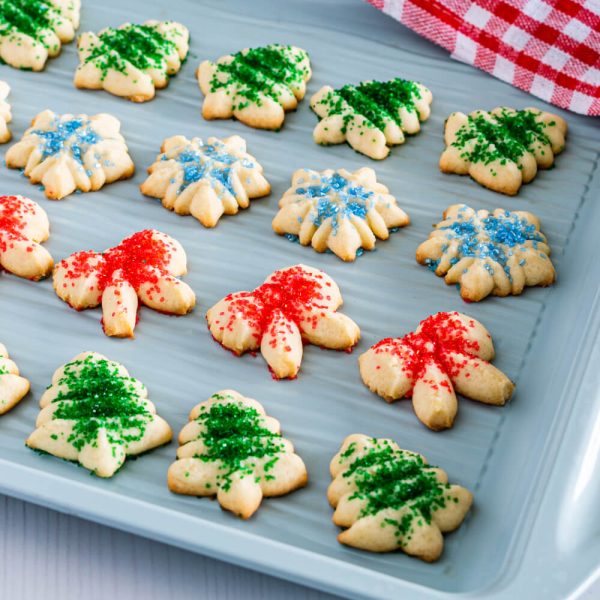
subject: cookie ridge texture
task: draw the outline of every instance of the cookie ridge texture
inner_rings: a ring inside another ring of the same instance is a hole
[[[3,415],[16,406],[27,394],[30,388],[30,384],[29,380],[21,376],[17,364],[11,359],[5,346],[0,342],[0,415]]]
[[[10,87],[5,81],[0,81],[0,144],[10,141],[12,136],[8,125],[12,120],[11,106],[7,100],[10,93]]]
[[[168,486],[172,492],[196,496],[215,496],[222,507],[245,519],[249,518],[259,507],[264,497],[282,496],[307,484],[306,468],[302,460],[294,451],[292,443],[281,435],[279,422],[266,414],[262,405],[255,400],[244,396],[233,390],[222,390],[193,408],[189,416],[189,421],[180,432],[177,459],[168,469]]]

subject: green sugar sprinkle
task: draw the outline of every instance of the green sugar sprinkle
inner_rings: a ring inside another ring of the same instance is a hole
[[[355,114],[359,114],[366,118],[368,127],[384,130],[388,121],[392,121],[400,126],[402,121],[399,111],[403,109],[412,113],[417,113],[415,101],[422,98],[421,90],[416,82],[399,78],[385,82],[373,81],[360,83],[358,86],[346,85],[327,94],[319,103],[327,107],[327,116],[339,114],[344,114],[344,126],[341,132],[346,133],[346,127]],[[345,113],[346,104],[350,106],[354,114]]]
[[[0,0],[0,36],[16,39],[15,35],[20,33],[29,36],[48,48],[45,38],[50,31],[54,31],[63,23],[59,8],[42,0]]]
[[[176,51],[176,44],[171,38],[177,35],[175,31],[167,33],[159,32],[154,26],[146,25],[129,25],[122,28],[110,28],[99,35],[99,43],[94,46],[84,63],[93,62],[102,72],[104,78],[109,70],[113,69],[126,74],[128,63],[140,70],[158,69],[164,72],[167,68],[166,57]]]
[[[207,448],[204,454],[193,456],[205,462],[220,461],[225,469],[225,473],[218,477],[219,481],[217,485],[227,491],[231,485],[231,478],[234,473],[240,474],[242,478],[248,475],[254,476],[255,463],[253,459],[271,458],[263,466],[266,480],[275,478],[268,474],[279,459],[278,455],[284,451],[284,446],[281,442],[282,436],[269,430],[264,426],[264,417],[255,409],[240,402],[216,402],[209,407],[203,406],[196,421],[204,425],[205,430],[199,436]],[[228,400],[226,396],[216,395],[212,397],[221,400]]]
[[[140,440],[144,435],[147,424],[153,420],[153,416],[139,397],[135,379],[121,375],[118,370],[118,365],[105,359],[94,359],[91,355],[84,358],[68,363],[58,384],[66,387],[65,391],[61,391],[53,402],[59,405],[51,418],[70,420],[75,422],[71,433],[67,439],[78,451],[89,444],[95,447],[100,429],[106,430],[109,442],[113,445],[113,456],[115,452],[115,446],[126,446],[131,442]]]
[[[267,96],[279,103],[280,90],[279,85],[292,89],[301,84],[305,79],[309,68],[301,64],[309,58],[305,51],[288,46],[276,45],[254,48],[235,53],[231,62],[215,64],[217,67],[210,83],[210,91],[214,92],[222,88],[228,88],[231,84],[236,84],[235,95],[241,99],[234,108],[240,110],[252,103],[262,105],[261,95]]]
[[[452,145],[462,151],[461,157],[472,162],[481,162],[486,165],[496,160],[500,160],[500,165],[505,165],[508,160],[518,163],[523,155],[527,152],[533,152],[545,145],[550,145],[550,140],[543,131],[548,125],[542,121],[537,120],[537,114],[528,110],[524,110],[515,112],[502,109],[501,113],[492,115],[492,120],[484,115],[468,116],[468,122],[460,127],[456,134],[456,138]],[[465,149],[466,143],[476,140],[471,149]]]
[[[353,479],[357,488],[350,498],[367,501],[359,517],[374,515],[386,509],[400,509],[407,508],[408,512],[399,520],[386,518],[381,526],[390,525],[395,527],[399,545],[404,545],[415,527],[423,526],[423,522],[431,523],[433,512],[446,506],[446,502],[451,499],[445,494],[450,486],[439,482],[430,466],[425,463],[421,457],[402,450],[395,449],[387,440],[372,440],[377,444],[368,450],[365,454],[354,459],[347,470],[343,473],[343,477]],[[351,444],[341,457],[350,459],[357,449]]]

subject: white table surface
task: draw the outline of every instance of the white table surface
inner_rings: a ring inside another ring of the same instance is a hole
[[[230,600],[237,599],[326,600],[334,597],[311,589],[176,548],[0,495],[0,600],[106,600],[161,600],[167,598],[182,600],[192,598]],[[348,31],[364,31],[367,36],[399,36],[393,41],[400,46],[411,44],[418,46],[420,51],[432,54],[445,53],[360,0],[319,0],[331,4],[346,5],[336,21],[336,29]],[[589,600],[600,598],[600,582],[593,586],[580,589],[574,598]]]

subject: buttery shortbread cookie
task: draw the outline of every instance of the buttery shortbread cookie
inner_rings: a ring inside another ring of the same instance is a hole
[[[168,486],[172,492],[196,496],[216,496],[221,507],[245,519],[249,518],[259,507],[264,497],[282,496],[306,485],[307,473],[303,461],[294,451],[292,443],[281,435],[279,422],[266,414],[261,404],[232,390],[224,390],[214,394],[210,399],[195,406],[190,413],[189,422],[180,432],[177,459],[168,469]]]
[[[168,86],[169,77],[178,73],[189,49],[189,33],[186,27],[174,21],[160,21],[150,20],[141,25],[126,23],[117,28],[105,28],[97,34],[90,32],[83,33],[78,40],[78,51],[80,63],[75,74],[74,83],[77,88],[92,89],[103,89],[112,94],[126,98],[135,102],[145,102],[155,97],[155,90]]]
[[[6,413],[22,400],[25,395],[29,392],[30,386],[30,382],[25,378],[21,376],[17,365],[10,358],[6,347],[0,343],[0,415]]]
[[[375,172],[369,168],[361,168],[352,173],[343,169],[318,172],[302,168],[295,172],[292,179],[292,187],[288,189],[279,202],[280,208],[272,223],[274,231],[279,234],[298,236],[298,241],[303,245],[311,244],[316,251],[323,252],[328,249],[345,261],[354,261],[359,251],[373,249],[377,238],[385,240],[389,237],[390,230],[408,225],[410,221],[409,217],[397,204],[396,200],[389,192],[388,188],[377,181]]]
[[[260,350],[274,377],[278,379],[295,377],[300,369],[303,353],[303,343],[310,343],[326,348],[340,350],[350,350],[360,338],[360,328],[348,317],[336,311],[344,303],[337,284],[323,271],[303,265],[297,265],[273,272],[263,284],[251,292],[243,291],[228,295],[208,310],[206,316],[211,334],[221,345],[239,355],[249,351]]]
[[[311,69],[308,54],[302,49],[294,46],[274,44],[263,47],[255,48],[247,48],[233,55],[226,55],[214,62],[204,60],[197,69],[197,76],[200,88],[205,97],[202,112],[204,119],[227,119],[234,117],[250,127],[277,130],[283,125],[285,113],[295,109],[306,93],[306,84],[311,77]]]
[[[390,403],[405,397],[412,397],[413,408],[420,421],[432,430],[440,430],[452,427],[458,407],[455,391],[470,399],[493,405],[504,405],[510,398],[514,390],[514,385],[508,377],[490,363],[495,354],[491,336],[484,326],[474,319],[458,312],[442,312],[431,316],[422,321],[416,331],[399,338],[384,338],[359,357],[360,374],[364,383],[373,391]]]
[[[123,365],[94,352],[83,352],[55,371],[51,385],[42,396],[35,430],[25,442],[28,446],[66,460],[78,462],[96,475],[104,478],[113,476],[123,465],[127,457],[141,454],[169,442],[173,433],[167,422],[156,414],[155,406],[147,397],[147,389],[143,383],[131,377]]]
[[[363,82],[356,86],[347,85],[335,90],[329,86],[324,86],[311,98],[310,105],[320,120],[313,132],[314,141],[318,144],[328,145],[346,142],[356,151],[377,160],[387,158],[391,146],[405,143],[405,134],[417,134],[420,130],[420,122],[429,119],[432,95],[428,88],[416,82],[397,78],[387,82],[371,81]]]
[[[442,469],[429,465],[422,455],[400,448],[392,439],[372,438],[362,434],[354,434],[347,437],[329,466],[333,480],[328,489],[328,500],[335,509],[333,520],[335,524],[346,529],[337,537],[340,543],[372,552],[389,552],[399,550],[428,562],[436,561],[443,551],[444,541],[443,534],[456,530],[463,521],[472,504],[473,498],[471,492],[461,486],[448,483],[448,476]]]
[[[564,150],[567,124],[560,116],[533,108],[527,108],[519,111],[505,107],[499,107],[489,112],[479,110],[466,115],[460,112],[452,113],[446,121],[444,135],[446,147],[439,161],[440,168],[444,173],[468,174],[480,184],[495,191],[514,196],[523,183],[528,183],[536,176],[538,168],[547,169],[552,167],[555,156]]]
[[[247,153],[245,140],[237,135],[221,140],[211,136],[205,145],[199,137],[189,140],[183,136],[177,135],[164,140],[160,153],[148,170],[149,176],[140,186],[140,190],[145,195],[161,199],[164,207],[182,215],[192,214],[206,227],[215,227],[223,214],[236,214],[240,208],[248,208],[251,199],[270,194],[270,185],[263,175],[263,169],[253,156]]]
[[[21,140],[8,149],[5,158],[8,167],[22,169],[32,184],[43,184],[46,197],[50,199],[61,199],[78,189],[85,192],[98,190],[108,183],[131,177],[134,172],[134,166],[123,137],[120,133],[120,121],[113,116],[103,113],[93,116],[81,115],[75,116],[70,114],[58,115],[48,109],[37,115]]]
[[[11,66],[20,69],[38,71],[43,69],[48,58],[57,56],[60,52],[62,44],[71,42],[79,25],[80,11],[80,0],[0,0],[0,59]]]
[[[475,210],[463,204],[456,204],[447,208],[443,215],[443,220],[434,226],[434,230],[426,241],[417,248],[416,259],[419,264],[426,265],[438,276],[445,276],[446,284],[458,284],[462,298],[469,301],[480,301],[490,294],[499,296],[520,295],[526,286],[549,286],[555,281],[555,269],[549,257],[551,251],[545,236],[540,230],[540,220],[530,212],[497,209],[492,212],[485,210]]]
[[[7,98],[10,93],[10,87],[5,81],[0,81],[0,143],[4,143],[9,142],[12,136],[7,124],[12,121],[11,107],[7,100]]]
[[[187,272],[185,251],[178,241],[165,234],[155,230],[142,230],[123,240],[120,244],[101,253],[92,251],[76,252],[57,264],[54,271],[53,284],[57,295],[75,309],[81,310],[102,305],[102,325],[106,336],[133,337],[137,319],[138,299],[146,306],[162,313],[180,315],[188,313],[195,306],[195,295],[190,286],[176,278]]]
[[[28,198],[21,196],[0,196],[0,266],[7,271],[21,277],[33,280],[38,280],[46,276],[52,271],[53,260],[50,254],[41,244],[49,238],[49,222],[45,211],[36,203]]]

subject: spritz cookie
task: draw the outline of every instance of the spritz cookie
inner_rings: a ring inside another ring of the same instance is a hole
[[[48,58],[57,56],[60,52],[62,44],[72,41],[79,26],[80,10],[80,0],[0,0],[0,59],[11,66],[20,69],[38,71],[43,69]]]
[[[197,69],[197,76],[200,88],[205,97],[202,112],[204,119],[228,119],[234,117],[250,127],[277,130],[283,125],[285,113],[295,109],[306,93],[306,84],[311,77],[311,69],[308,54],[302,49],[294,46],[274,44],[263,47],[255,48],[247,48],[235,54],[223,56],[215,62],[204,60]]]
[[[271,223],[275,232],[282,235],[296,236],[302,245],[310,244],[318,252],[329,250],[345,261],[353,261],[359,252],[374,249],[377,238],[384,240],[389,237],[390,230],[406,226],[410,221],[408,215],[398,206],[395,198],[383,184],[377,182],[375,171],[369,168],[361,168],[352,173],[343,169],[318,172],[302,168],[294,173],[291,186],[280,200],[280,209]]]
[[[49,238],[49,222],[45,211],[36,203],[28,198],[21,196],[0,196],[0,266],[7,271],[23,278],[34,280],[38,280],[50,274],[53,267],[53,260],[50,254],[41,244]]]
[[[519,111],[505,107],[499,107],[489,112],[479,110],[466,115],[460,112],[452,113],[446,121],[444,135],[446,147],[439,161],[440,168],[444,173],[468,174],[480,184],[495,191],[514,196],[523,183],[528,183],[536,176],[538,168],[547,169],[552,167],[555,156],[564,150],[567,124],[560,116],[533,108],[529,108]]]
[[[185,251],[178,241],[165,234],[155,230],[144,230],[131,235],[116,246],[103,252],[88,251],[76,252],[57,264],[54,271],[53,284],[58,296],[77,311],[102,305],[102,324],[105,335],[119,337],[133,337],[137,321],[138,299],[145,306],[166,314],[182,315],[191,311],[195,304],[195,295],[190,286],[176,278],[187,272]]]
[[[263,175],[263,169],[253,156],[247,153],[245,140],[237,135],[220,140],[214,137],[208,138],[206,145],[200,138],[188,139],[180,135],[164,139],[160,154],[148,169],[149,177],[140,185],[140,190],[145,195],[161,199],[164,207],[182,215],[193,215],[206,227],[215,227],[223,214],[233,215],[250,205],[250,200],[270,194],[270,185]]]
[[[348,317],[336,311],[344,303],[337,284],[322,271],[302,264],[273,272],[261,286],[250,292],[244,291],[230,294],[209,309],[206,315],[210,331],[214,338],[226,348],[239,355],[249,351],[260,350],[275,379],[294,378],[300,369],[303,353],[303,343],[308,343],[331,349],[350,350],[360,338],[360,328]]]
[[[387,82],[367,81],[356,85],[347,85],[335,90],[329,86],[324,86],[311,98],[310,105],[320,120],[313,132],[314,141],[321,145],[339,144],[345,141],[356,151],[376,160],[385,159],[391,151],[389,147],[405,143],[405,134],[417,134],[420,130],[420,122],[425,121],[429,118],[432,95],[428,88],[417,82],[397,78]]]
[[[85,192],[100,190],[105,184],[131,177],[134,172],[134,165],[123,137],[120,133],[120,121],[114,117],[104,113],[89,117],[83,114],[76,116],[70,114],[58,115],[48,109],[36,115],[30,128],[26,130],[21,140],[8,149],[5,158],[8,167],[22,169],[32,184],[42,184],[46,195],[49,199],[58,200],[78,190]]]
[[[35,430],[25,442],[28,446],[66,460],[75,461],[98,476],[105,478],[113,476],[123,465],[127,457],[141,454],[169,442],[173,433],[167,422],[156,414],[155,406],[147,397],[147,389],[143,383],[131,377],[123,365],[95,352],[84,352],[56,370],[51,384],[42,396]]]
[[[10,410],[20,402],[29,391],[30,387],[30,382],[25,378],[20,375],[19,369],[15,362],[10,359],[8,352],[5,346],[0,343],[0,415],[2,415]]]
[[[384,338],[359,357],[360,374],[367,387],[390,403],[405,397],[411,397],[415,413],[421,422],[434,431],[452,427],[458,408],[456,392],[468,398],[490,405],[504,405],[512,395],[515,386],[504,373],[489,363],[495,355],[492,339],[486,328],[475,319],[457,312],[441,312],[424,319],[416,330],[400,338]]]
[[[78,37],[78,51],[80,63],[75,74],[74,83],[77,88],[92,89],[103,89],[112,94],[126,98],[135,102],[145,102],[155,97],[155,90],[167,87],[170,77],[178,73],[189,49],[189,33],[186,27],[174,21],[160,21],[150,20],[141,25],[126,23],[117,28],[105,28],[97,34],[86,32]]]
[[[334,509],[333,522],[345,530],[337,536],[340,543],[371,552],[388,552],[399,550],[428,562],[433,562],[441,556],[444,545],[444,534],[455,530],[461,525],[472,504],[473,494],[461,486],[448,483],[448,476],[442,469],[429,465],[422,455],[400,448],[392,439],[374,438],[361,434],[354,434],[347,437],[329,465],[333,480],[328,489],[328,500]]]
[[[0,143],[4,143],[9,142],[12,136],[8,126],[12,119],[11,107],[7,100],[8,95],[10,94],[10,87],[5,81],[0,81]]]
[[[302,460],[294,451],[292,443],[281,435],[279,422],[266,414],[261,404],[232,390],[222,390],[193,408],[189,416],[189,421],[180,432],[177,459],[168,469],[168,486],[172,492],[195,496],[215,496],[222,508],[230,511],[244,519],[251,517],[261,504],[263,497],[282,496],[307,484],[307,471]]]
[[[504,296],[521,294],[525,286],[548,286],[555,281],[555,270],[550,258],[550,248],[544,235],[540,230],[540,220],[530,212],[497,209],[492,212],[485,210],[475,210],[463,204],[456,204],[447,208],[443,215],[443,220],[437,224],[427,240],[416,249],[416,261],[427,266],[439,276],[445,276],[446,284],[457,284],[462,298],[469,301],[479,301],[490,295]]]

